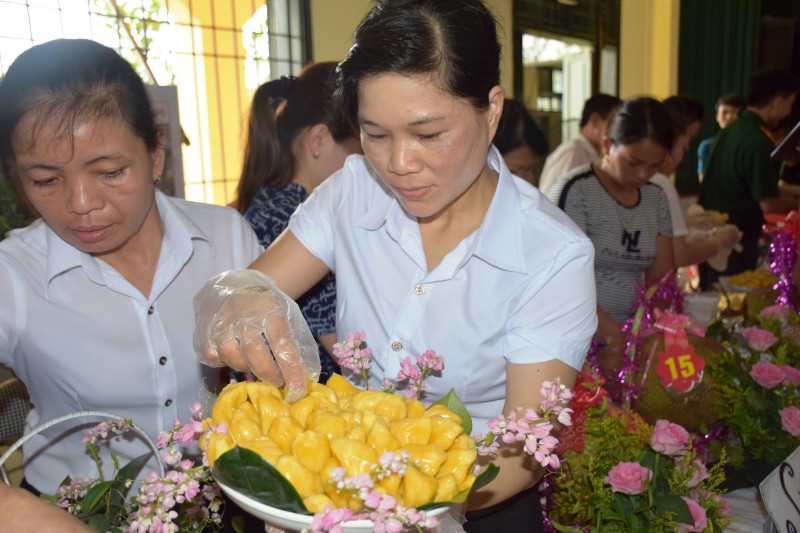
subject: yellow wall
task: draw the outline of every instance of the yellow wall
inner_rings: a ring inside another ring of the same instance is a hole
[[[373,0],[311,0],[312,60],[317,61],[343,60],[350,47],[352,33],[371,5]],[[499,29],[499,38],[503,51],[501,69],[501,83],[510,93],[513,79],[512,24],[512,0],[486,0],[498,20]]]
[[[619,96],[624,99],[637,96],[651,96],[661,99],[677,93],[678,69],[680,0],[622,0],[621,5],[619,70],[620,74]]]

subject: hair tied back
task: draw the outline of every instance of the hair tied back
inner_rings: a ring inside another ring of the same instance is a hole
[[[266,91],[268,96],[274,98],[287,99],[297,78],[294,76],[283,76],[278,79],[268,82],[265,86]]]

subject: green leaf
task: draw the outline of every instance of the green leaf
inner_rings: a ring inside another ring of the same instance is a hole
[[[153,455],[152,451],[147,453],[133,459],[123,467],[119,471],[116,476],[115,479],[122,481],[133,480],[137,479],[137,474],[146,463]]]
[[[445,407],[461,418],[461,425],[467,435],[471,435],[472,429],[472,420],[467,410],[452,388],[444,397],[433,403],[433,405],[441,405]]]
[[[256,453],[250,450],[237,446],[223,454],[216,460],[212,473],[216,480],[257,501],[282,510],[308,515],[310,514],[296,490],[275,468]]]
[[[684,500],[679,496],[672,494],[663,494],[654,500],[654,506],[657,514],[662,514],[667,512],[675,514],[674,521],[689,524],[695,524],[688,506]]]
[[[121,482],[114,480],[96,482],[94,485],[89,488],[83,502],[84,503],[83,512],[87,515],[97,512],[100,505],[104,503],[104,497],[113,486],[118,484]]]
[[[93,531],[100,532],[105,532],[109,531],[111,524],[109,518],[102,514],[96,514],[89,517],[86,523]]]

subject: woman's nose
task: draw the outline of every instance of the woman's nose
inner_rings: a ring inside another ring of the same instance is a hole
[[[90,179],[79,179],[69,187],[67,202],[67,209],[73,213],[83,215],[102,207],[102,196],[97,189],[97,185]]]
[[[412,173],[418,169],[418,165],[414,148],[409,141],[398,141],[393,143],[388,166],[388,170],[394,174],[401,175]]]

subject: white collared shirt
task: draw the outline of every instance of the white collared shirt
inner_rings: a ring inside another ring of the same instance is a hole
[[[549,196],[548,192],[551,186],[562,176],[577,167],[591,163],[600,157],[599,153],[583,135],[578,133],[576,137],[559,145],[546,159],[540,176],[539,187],[543,194]]]
[[[202,389],[204,375],[212,389],[218,382],[218,370],[200,365],[195,355],[192,342],[195,319],[192,304],[193,296],[208,279],[222,271],[249,266],[262,249],[247,222],[232,209],[193,203],[168,197],[158,192],[156,199],[165,230],[158,266],[149,298],[145,297],[108,264],[74,248],[59,238],[41,219],[0,241],[0,364],[9,366],[27,385],[35,408],[28,417],[29,429],[74,411],[99,410],[130,417],[155,440],[160,431],[170,428],[176,417],[187,422],[191,403],[205,399]],[[62,423],[29,440],[23,447],[25,479],[41,491],[52,494],[66,475],[98,477],[95,466],[80,441],[87,429],[103,419],[90,419],[79,429],[80,419]],[[120,456],[122,463],[149,450],[142,441],[115,442],[112,450]],[[67,439],[52,442],[62,433],[72,433]],[[111,467],[110,456],[104,450],[105,465]]]
[[[493,146],[487,163],[501,175],[492,202],[481,226],[452,250],[432,271],[428,272],[417,220],[407,214],[381,183],[364,156],[350,155],[343,169],[324,182],[295,213],[288,228],[315,255],[335,272],[337,281],[337,332],[340,339],[348,332],[364,331],[375,356],[370,378],[378,388],[383,377],[394,379],[400,370],[400,361],[407,356],[414,358],[430,348],[446,357],[442,376],[429,378],[427,400],[433,402],[453,387],[473,417],[476,431],[486,431],[486,421],[501,414],[505,398],[506,363],[525,364],[558,359],[577,369],[581,367],[597,324],[592,244],[569,218],[528,183],[512,176]]]

